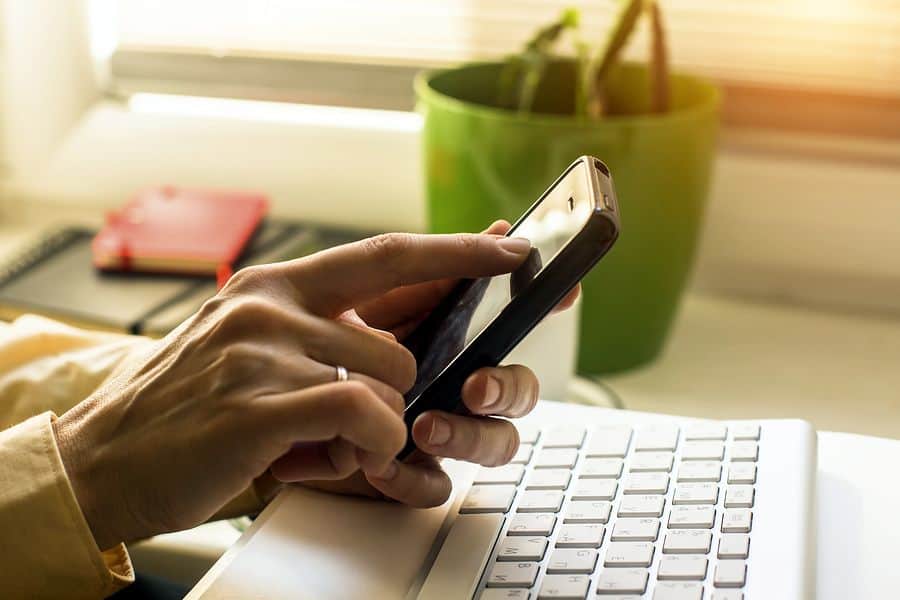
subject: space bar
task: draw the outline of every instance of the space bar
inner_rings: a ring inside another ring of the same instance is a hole
[[[481,575],[490,556],[503,523],[503,514],[468,514],[458,516],[450,530],[418,596],[418,600],[444,600],[448,598],[472,598]]]

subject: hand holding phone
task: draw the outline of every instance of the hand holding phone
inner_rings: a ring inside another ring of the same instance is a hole
[[[479,368],[496,365],[544,318],[611,248],[619,234],[619,219],[614,190],[608,168],[596,158],[585,156],[575,161],[509,230],[506,236],[529,239],[533,247],[526,260],[510,274],[461,281],[403,343],[416,357],[418,368],[416,382],[405,396],[406,406],[404,419],[409,429],[417,417],[427,410],[437,409],[452,412],[467,412],[460,399],[462,386],[468,376]],[[400,458],[416,449],[410,435]]]

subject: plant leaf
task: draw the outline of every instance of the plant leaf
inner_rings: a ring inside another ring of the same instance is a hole
[[[562,12],[557,21],[539,30],[525,45],[521,53],[508,58],[501,72],[498,83],[497,106],[510,108],[515,105],[519,111],[526,112],[531,110],[542,76],[551,57],[551,52],[555,44],[566,30],[579,28],[580,14],[577,9],[569,8]],[[518,96],[518,102],[514,99]]]

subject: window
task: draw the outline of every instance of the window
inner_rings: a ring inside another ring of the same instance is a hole
[[[615,0],[568,1],[549,0],[95,0],[96,12],[107,36],[115,40],[110,62],[110,90],[117,93],[152,91],[301,101],[313,103],[410,109],[412,102],[410,80],[420,68],[446,65],[466,60],[497,58],[516,50],[538,25],[553,19],[565,6],[580,6],[587,38],[601,39],[619,2]],[[900,124],[879,116],[900,109],[900,5],[892,0],[662,0],[673,63],[678,68],[714,77],[724,85],[729,96],[725,118],[742,124],[832,130],[848,127],[900,137]],[[627,51],[630,58],[642,58],[648,41],[646,31],[640,30]]]

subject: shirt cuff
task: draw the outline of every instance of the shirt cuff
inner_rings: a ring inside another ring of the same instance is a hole
[[[133,568],[125,546],[121,544],[103,552],[99,550],[79,506],[61,459],[52,427],[53,413],[44,412],[0,433],[0,554],[3,558],[3,567],[0,571],[0,589],[14,597],[53,597],[102,598],[134,581]]]

